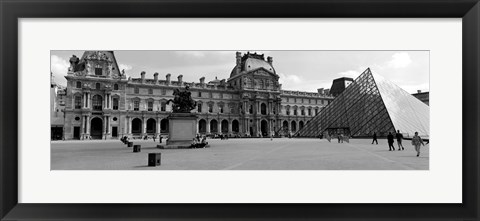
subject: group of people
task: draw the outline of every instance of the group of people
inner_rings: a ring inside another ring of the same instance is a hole
[[[398,147],[398,151],[404,150],[404,147],[402,143],[404,137],[403,136],[400,132],[398,129],[395,138],[391,131],[387,136],[387,140],[389,147],[389,151],[395,151],[394,142],[394,141],[396,137]],[[412,144],[415,148],[415,150],[417,153],[417,157],[419,157],[420,153],[420,149],[421,145],[425,146],[423,140],[419,135],[418,137],[418,132],[415,132],[415,134],[412,138]],[[378,145],[378,142],[376,133],[374,131],[373,136],[372,144],[375,143]]]
[[[206,140],[206,136],[200,137],[200,135],[196,134],[198,135],[194,138],[193,139],[190,147],[193,148],[205,148],[208,144],[208,142]]]
[[[125,144],[127,144],[130,139],[129,137],[125,136],[124,136],[120,138],[120,141]],[[146,135],[142,137],[140,138],[147,141],[150,137]],[[163,137],[160,135],[158,135],[159,141],[159,143],[162,143]],[[156,138],[158,138],[154,135],[155,136],[152,136],[153,141],[156,142]]]
[[[351,138],[347,135],[342,134],[344,133],[340,133],[336,134],[336,135],[338,142],[339,143],[341,143],[345,142],[349,143],[349,138]],[[332,137],[328,132],[325,136],[325,138],[329,141],[327,142],[331,142]],[[322,139],[323,139],[323,135],[319,138]]]

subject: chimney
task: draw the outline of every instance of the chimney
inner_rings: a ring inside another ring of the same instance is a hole
[[[422,91],[421,90],[417,90],[417,93],[421,93]]]
[[[143,84],[145,81],[145,71],[142,71],[141,74],[141,80]]]
[[[169,72],[166,76],[167,85],[168,84],[170,84],[171,80],[170,79],[171,75]]]
[[[324,93],[324,88],[321,88],[317,89],[319,95],[323,95]]]
[[[183,75],[179,75],[177,78],[180,85],[182,85],[183,79]]]
[[[200,83],[203,84],[205,83],[205,77],[201,77],[200,79]]]
[[[237,74],[241,72],[241,52],[236,52],[236,72]]]
[[[267,57],[267,62],[271,64],[273,63],[273,58],[270,56]]]
[[[155,74],[154,72],[154,79],[156,85],[158,82],[158,75],[160,75],[156,72]]]

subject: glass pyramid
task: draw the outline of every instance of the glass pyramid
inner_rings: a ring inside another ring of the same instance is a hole
[[[327,106],[323,109],[300,130],[295,135],[302,137],[317,137],[323,134],[329,133],[330,135],[341,134],[348,135],[352,137],[360,137],[371,136],[375,132],[380,136],[386,136],[390,132],[394,133],[398,130],[402,133],[404,137],[412,137],[416,131],[423,138],[429,138],[429,106],[425,104],[396,85],[380,76],[372,73],[369,67],[364,72]]]

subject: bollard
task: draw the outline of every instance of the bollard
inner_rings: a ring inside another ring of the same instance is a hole
[[[128,147],[133,147],[133,142],[128,142],[127,148]]]
[[[134,145],[133,148],[133,152],[141,152],[141,145]]]
[[[153,167],[161,165],[161,153],[149,153],[148,156],[148,166],[153,166]]]

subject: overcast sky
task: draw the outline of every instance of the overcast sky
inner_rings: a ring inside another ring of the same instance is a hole
[[[330,88],[334,79],[341,77],[351,77],[355,79],[368,67],[374,72],[397,84],[409,93],[414,93],[418,90],[429,91],[429,51],[424,51],[250,51],[264,54],[273,57],[273,65],[280,78],[283,90],[296,90],[312,92],[316,92],[318,88]],[[135,78],[140,76],[141,71],[146,71],[146,78],[152,78],[155,72],[159,72],[159,79],[165,79],[166,73],[171,73],[174,81],[179,74],[184,75],[183,80],[187,82],[199,82],[199,78],[204,76],[207,82],[216,79],[228,79],[236,61],[235,56],[235,51],[114,51],[120,70],[125,69],[127,75]],[[69,66],[69,59],[73,54],[80,58],[84,51],[51,51],[51,68],[56,82],[62,85],[66,85],[65,75]]]

